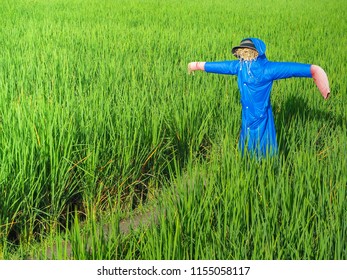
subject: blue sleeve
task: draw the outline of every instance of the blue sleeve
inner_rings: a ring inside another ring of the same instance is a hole
[[[234,61],[230,61],[210,62],[206,62],[204,67],[206,72],[210,73],[221,74],[236,75],[237,73],[239,62],[238,60],[232,60]]]
[[[312,64],[306,64],[291,62],[271,62],[271,63],[267,69],[266,74],[269,75],[268,79],[273,80],[282,79],[294,77],[307,77],[311,78],[312,76],[310,69],[311,65]]]

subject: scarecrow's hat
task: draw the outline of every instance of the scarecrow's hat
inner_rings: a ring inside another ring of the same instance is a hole
[[[239,46],[236,46],[232,48],[232,53],[235,57],[235,53],[237,49],[242,48],[247,48],[257,51],[257,49],[255,47],[254,42],[253,44],[252,40],[248,39],[243,39],[245,40],[242,40]]]

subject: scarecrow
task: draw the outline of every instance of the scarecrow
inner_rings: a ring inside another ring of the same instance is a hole
[[[242,40],[239,46],[232,48],[232,54],[239,59],[237,60],[214,62],[190,62],[188,65],[188,73],[197,70],[202,70],[209,73],[236,75],[241,98],[242,112],[242,119],[239,143],[239,147],[242,153],[247,150],[258,158],[275,155],[278,150],[272,107],[270,101],[270,94],[274,80],[283,79],[293,77],[302,77],[313,78],[324,99],[329,97],[330,91],[328,79],[324,70],[320,67],[315,65],[291,62],[273,62],[268,60],[265,55],[266,47],[265,43],[261,40],[256,38],[247,38]]]

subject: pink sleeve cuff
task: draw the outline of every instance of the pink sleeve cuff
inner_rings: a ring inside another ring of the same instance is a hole
[[[324,98],[326,99],[329,97],[330,91],[329,83],[327,75],[324,70],[320,67],[316,65],[311,65],[310,72],[311,70],[312,77],[319,90]]]
[[[193,71],[200,70],[204,71],[205,70],[204,65],[205,67],[205,62],[190,62],[188,65],[188,70],[189,72]]]

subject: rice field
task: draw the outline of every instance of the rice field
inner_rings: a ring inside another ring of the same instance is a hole
[[[125,259],[132,260],[155,259],[347,259],[347,108],[346,104],[347,74],[347,3],[343,0],[246,1],[208,0],[192,1],[118,0],[0,0],[0,159],[0,259]],[[192,61],[215,61],[232,59],[231,48],[248,36],[261,38],[267,45],[267,58],[273,61],[292,61],[319,65],[328,73],[332,97],[325,101],[321,96],[312,79],[288,79],[275,82],[271,93],[279,145],[279,156],[258,160],[240,154],[238,147],[241,113],[236,77],[202,73],[187,75],[187,64]],[[143,216],[135,226],[127,222]]]

